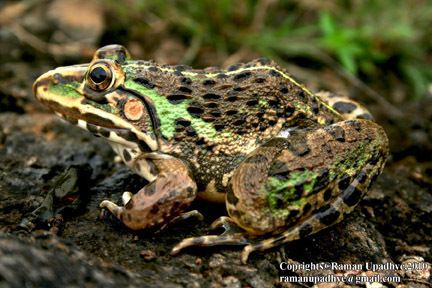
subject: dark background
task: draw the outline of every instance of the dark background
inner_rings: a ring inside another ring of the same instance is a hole
[[[292,1],[257,0],[149,1],[44,0],[40,1],[0,1],[0,285],[17,287],[78,285],[109,286],[120,285],[166,287],[291,287],[299,284],[279,284],[277,264],[281,261],[307,262],[334,261],[344,263],[424,261],[431,262],[432,200],[432,2],[425,0],[386,0]],[[206,216],[204,223],[189,221],[156,234],[152,231],[132,232],[113,219],[99,219],[98,203],[103,199],[120,199],[123,191],[136,191],[146,183],[122,165],[113,162],[114,154],[107,143],[61,121],[34,99],[30,88],[37,76],[57,66],[88,62],[98,47],[114,43],[125,45],[135,59],[153,59],[159,63],[186,64],[199,68],[230,65],[263,56],[274,59],[313,91],[328,90],[345,94],[366,105],[389,135],[391,153],[386,168],[364,200],[346,220],[301,242],[296,242],[262,253],[254,253],[246,266],[239,263],[240,247],[193,248],[176,257],[168,256],[172,246],[183,238],[207,234],[209,222],[225,213],[223,206],[205,203],[195,204]],[[431,277],[425,272],[412,274],[399,272],[405,284],[426,287]],[[296,275],[308,275],[312,272],[298,271]],[[337,274],[345,271],[324,271]]]

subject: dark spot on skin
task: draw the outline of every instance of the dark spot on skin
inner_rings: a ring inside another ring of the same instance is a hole
[[[203,85],[206,86],[212,86],[216,84],[216,81],[212,79],[207,79],[203,81]]]
[[[269,98],[267,101],[270,107],[274,108],[278,108],[279,107],[279,103],[280,103],[278,99],[276,98]]]
[[[192,117],[199,118],[200,116],[204,111],[202,107],[197,104],[191,104],[187,109],[187,110]]]
[[[234,81],[241,81],[251,76],[251,72],[250,71],[247,71],[237,74],[233,77]]]
[[[276,200],[275,205],[275,207],[274,208],[278,210],[286,208],[285,207],[285,202],[282,196],[283,195],[275,195]]]
[[[233,205],[234,206],[236,206],[239,200],[230,189],[227,193],[227,202]]]
[[[209,108],[217,108],[218,106],[218,104],[214,102],[210,102],[206,103],[203,105]]]
[[[128,162],[131,161],[132,158],[129,152],[125,149],[123,151],[123,158],[126,159],[124,160]]]
[[[239,86],[237,86],[233,88],[233,91],[236,92],[240,92],[244,90],[244,88]]]
[[[246,104],[247,106],[252,107],[257,105],[258,103],[258,99],[253,99],[246,102]]]
[[[274,161],[269,169],[268,174],[269,176],[273,176],[277,177],[281,179],[287,179],[288,177],[289,171],[290,171],[287,163],[283,161],[275,160],[277,161]]]
[[[258,77],[254,79],[255,83],[264,83],[266,80],[266,78],[262,77]]]
[[[224,113],[229,116],[237,114],[239,112],[236,110],[229,110]]]
[[[285,110],[285,114],[287,117],[291,116],[294,112],[295,111],[295,107],[293,106],[286,106]]]
[[[355,104],[348,102],[347,102],[340,101],[333,104],[333,108],[337,111],[341,113],[350,113],[355,110],[357,106]]]
[[[98,130],[97,126],[90,123],[86,123],[86,126],[87,130],[93,133],[97,133],[98,131]]]
[[[340,212],[336,210],[332,205],[329,209],[317,214],[316,216],[319,221],[323,224],[328,226],[329,225],[333,224],[339,218],[340,214]]]
[[[177,76],[183,76],[183,73],[181,71],[177,70],[175,70],[173,74]]]
[[[369,160],[369,164],[373,165],[377,164],[379,160],[381,157],[380,155],[375,155]]]
[[[368,176],[366,172],[363,170],[361,170],[358,175],[357,178],[357,180],[360,182],[358,183],[363,183],[367,180]]]
[[[238,98],[236,94],[235,93],[231,93],[224,99],[229,102],[233,102],[237,101]]]
[[[104,137],[108,138],[110,134],[110,133],[109,129],[107,129],[103,127],[102,126],[99,130],[99,133]]]
[[[281,85],[279,91],[280,89],[280,92],[284,94],[288,93],[288,91],[289,91],[287,86],[285,85]]]
[[[319,171],[319,174],[316,179],[315,182],[313,189],[312,194],[316,193],[322,190],[329,185],[329,170],[325,168],[324,168]]]
[[[191,122],[192,121],[182,118],[178,118],[175,120],[177,125],[180,125],[185,127],[190,126]]]
[[[292,217],[297,217],[295,216],[299,215],[300,211],[298,210],[291,210],[289,214],[290,219]]]
[[[240,126],[244,124],[245,122],[245,116],[240,116],[240,117],[233,121],[232,124],[235,126]]]
[[[340,179],[338,185],[339,189],[341,190],[345,190],[349,185],[351,181],[351,176],[347,174],[344,174]]]
[[[277,120],[273,119],[272,120],[268,120],[269,127],[270,126],[274,126],[277,122]]]
[[[356,205],[360,200],[362,196],[362,193],[358,188],[351,185],[343,192],[342,196],[341,196],[345,204],[351,207]]]
[[[196,145],[204,145],[205,144],[205,140],[202,138],[199,139],[195,141]]]
[[[236,64],[229,66],[227,70],[230,71],[234,71],[238,69],[240,65],[239,64]]]
[[[53,77],[58,83],[62,84],[66,84],[68,82],[66,78],[64,77],[59,73],[55,73],[53,76]]]
[[[151,161],[147,160],[147,163],[149,168],[149,172],[153,175],[157,175],[159,171],[158,170],[158,169],[154,163],[152,162],[154,161]]]
[[[294,155],[299,156],[303,156],[307,155],[310,151],[310,149],[307,144],[306,141],[306,139],[297,139],[299,140],[289,142],[287,147]]]
[[[312,111],[314,114],[318,114],[319,110],[319,103],[318,103],[316,98],[314,96],[311,101],[311,107]]]
[[[213,93],[207,93],[203,95],[202,98],[208,100],[217,100],[221,98],[221,96]]]
[[[361,123],[360,125],[359,121],[354,120],[350,120],[345,122],[347,123],[347,124],[353,128],[358,132],[362,131],[361,130]]]
[[[191,69],[192,68],[186,65],[178,65],[174,67],[177,71],[183,71]]]
[[[180,86],[178,90],[181,92],[189,94],[193,92],[192,91],[190,88],[184,86]]]
[[[192,84],[192,80],[191,79],[187,77],[183,77],[181,80],[182,83],[186,85],[188,85]]]
[[[182,94],[172,94],[167,96],[168,101],[172,104],[177,104],[181,103],[185,100],[189,98],[190,97]]]
[[[306,224],[302,224],[299,230],[299,236],[300,238],[304,238],[311,234],[313,230],[313,228],[310,224],[304,223]]]
[[[126,59],[126,55],[124,51],[119,51],[118,54],[118,60],[119,64],[123,64],[124,63]]]
[[[374,120],[373,116],[371,114],[367,113],[364,113],[359,115],[356,117],[359,119],[371,120]]]
[[[196,136],[197,134],[194,128],[190,126],[189,125],[186,129],[186,131],[187,135],[193,137],[191,136]]]
[[[210,109],[210,114],[215,117],[218,118],[222,115],[220,110],[216,109],[212,109],[211,111]]]
[[[138,143],[138,146],[141,151],[148,151],[146,152],[152,151],[150,147],[148,145],[144,140],[140,140]]]
[[[154,72],[159,72],[159,69],[158,68],[154,66],[150,66],[148,69],[149,71]]]
[[[310,211],[312,207],[310,203],[306,203],[303,208],[303,212],[302,210],[303,215],[306,215],[309,211],[310,213]]]
[[[340,142],[345,142],[345,132],[343,128],[339,126],[336,125],[331,127],[329,132],[333,137],[336,140]]]
[[[155,86],[156,85],[149,80],[145,78],[141,77],[138,78],[135,78],[133,81],[137,83],[146,87],[146,88],[153,89]]]
[[[326,201],[330,200],[330,199],[332,195],[332,191],[330,187],[329,189],[328,189],[324,192],[323,197],[324,201]]]
[[[222,79],[227,77],[227,75],[223,73],[219,73],[217,76],[217,78]]]
[[[215,122],[214,127],[216,131],[220,131],[224,129],[225,125],[226,124],[220,123],[216,123]]]
[[[272,69],[272,71],[271,69],[269,73],[271,76],[278,77],[282,77],[281,73],[277,71]]]

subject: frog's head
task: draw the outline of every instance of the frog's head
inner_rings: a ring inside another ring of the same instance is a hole
[[[142,150],[156,150],[158,145],[155,135],[154,126],[156,119],[152,103],[146,96],[125,87],[125,81],[134,76],[127,73],[134,73],[136,69],[126,69],[133,65],[128,52],[123,46],[115,45],[109,45],[97,50],[91,63],[57,68],[46,73],[39,77],[33,85],[33,92],[38,100],[49,107],[62,117],[70,122],[99,136],[105,137],[110,141],[132,148],[138,147]]]

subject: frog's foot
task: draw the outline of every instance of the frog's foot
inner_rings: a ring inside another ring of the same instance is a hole
[[[172,226],[180,222],[193,218],[197,219],[199,221],[203,221],[204,217],[198,210],[192,210],[183,213],[177,216],[172,219],[167,223],[163,225],[160,229],[159,229],[154,233],[159,233],[163,230],[170,226]]]
[[[187,238],[183,240],[174,247],[171,252],[171,255],[176,255],[182,250],[188,247],[195,246],[205,246],[228,245],[245,245],[251,242],[246,238],[245,231],[236,225],[229,217],[223,216],[214,221],[209,228],[213,230],[223,226],[225,231],[219,235],[211,235],[196,237]]]
[[[108,210],[123,223],[130,228],[136,230],[162,225],[170,221],[177,216],[192,202],[196,195],[196,184],[190,176],[188,168],[181,160],[168,156],[150,159],[140,159],[138,160],[152,161],[159,173],[155,179],[135,194],[128,192],[123,193],[122,198],[124,206],[118,206],[113,202],[106,200],[101,202],[100,207]],[[193,211],[187,216],[196,215]]]

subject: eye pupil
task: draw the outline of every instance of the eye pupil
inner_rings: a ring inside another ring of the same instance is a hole
[[[90,75],[89,75],[92,81],[97,84],[101,83],[105,80],[107,79],[107,72],[101,67],[96,67],[91,71]]]

